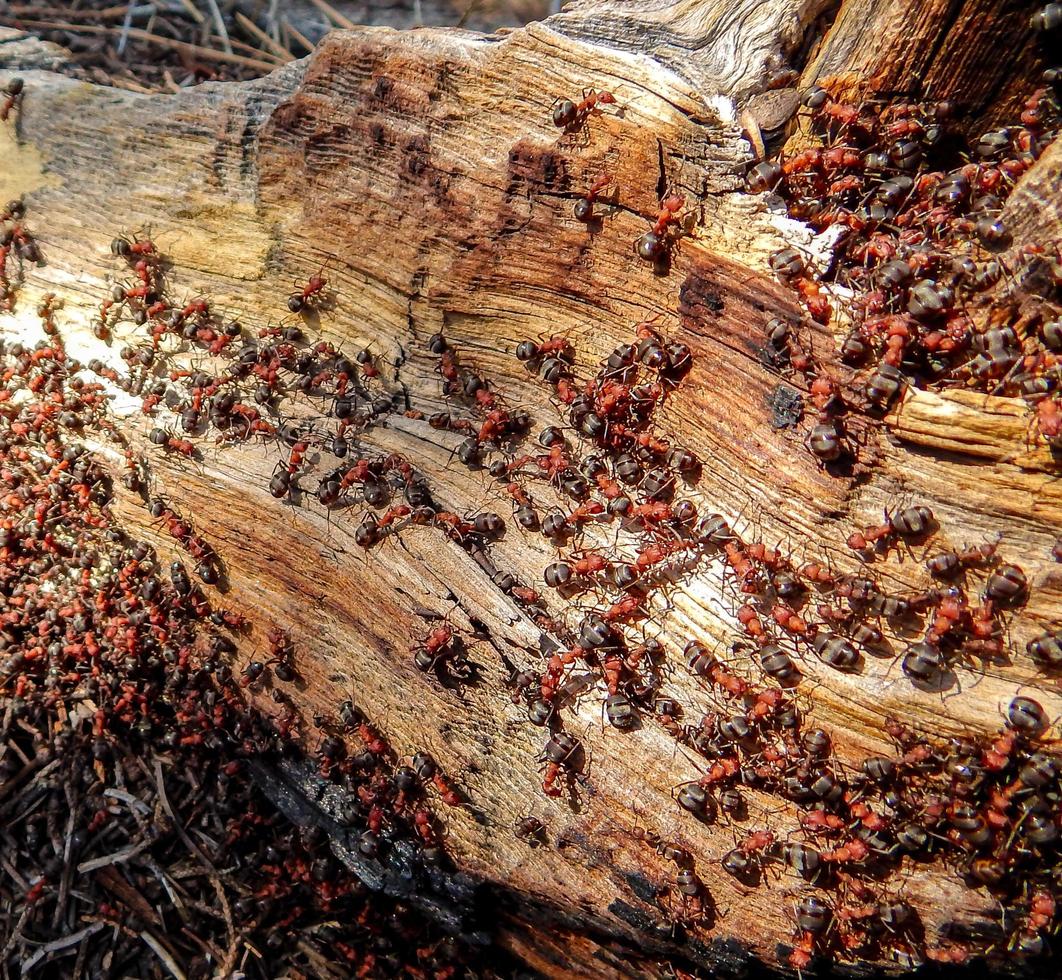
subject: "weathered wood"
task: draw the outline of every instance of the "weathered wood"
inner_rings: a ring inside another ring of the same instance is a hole
[[[1049,556],[1062,519],[1056,461],[1034,441],[1023,402],[963,393],[912,392],[883,426],[856,418],[861,467],[847,478],[825,473],[801,445],[807,430],[774,430],[765,398],[780,382],[757,357],[769,316],[797,312],[791,293],[769,276],[767,255],[793,239],[819,251],[809,232],[739,191],[749,154],[737,121],[740,104],[759,93],[778,52],[797,50],[824,4],[586,4],[498,39],[457,32],[364,30],[328,35],[312,56],[244,86],[205,85],[177,96],[136,97],[29,70],[18,128],[0,128],[0,200],[23,194],[47,264],[32,271],[15,317],[0,320],[4,332],[34,337],[33,298],[47,289],[61,294],[67,347],[76,357],[117,359],[124,328],[109,348],[87,330],[108,283],[121,273],[106,248],[113,235],[149,227],[168,260],[167,282],[178,298],[202,296],[252,329],[283,320],[291,284],[325,267],[337,301],[312,327],[349,352],[369,345],[389,367],[381,383],[427,413],[446,407],[425,340],[441,329],[466,364],[482,371],[513,405],[527,405],[540,425],[561,421],[547,394],[512,356],[518,340],[564,331],[575,344],[583,377],[646,318],[693,349],[695,368],[666,404],[664,428],[705,462],[691,498],[759,538],[850,572],[858,568],[843,540],[899,501],[929,503],[943,526],[935,545],[975,543],[1002,532],[1001,555],[1021,562],[1033,585],[1032,602],[1012,622],[1013,649],[1062,616],[1062,577]],[[719,871],[718,857],[733,845],[734,827],[698,824],[675,806],[670,791],[699,772],[651,722],[626,735],[602,726],[600,690],[565,711],[589,751],[586,781],[558,802],[542,797],[537,770],[544,735],[507,696],[509,671],[542,664],[540,632],[464,550],[428,528],[411,528],[368,553],[354,545],[355,514],[278,503],[265,488],[282,451],[271,444],[208,449],[201,463],[176,464],[148,450],[159,492],[195,518],[226,563],[229,605],[252,618],[256,634],[241,648],[240,665],[269,624],[287,625],[297,640],[307,743],[316,741],[309,719],[353,695],[405,756],[426,748],[456,777],[472,805],[447,813],[448,849],[461,869],[509,897],[502,925],[472,916],[460,928],[486,928],[544,974],[660,973],[665,959],[724,967],[751,955],[774,963],[776,943],[791,941],[793,878],[783,875],[750,892]],[[1031,687],[1053,717],[1062,710],[1062,695],[1021,653],[1005,666],[962,669],[947,696],[913,690],[892,658],[870,658],[859,675],[841,676],[810,657],[804,663],[807,710],[835,735],[842,762],[886,748],[883,719],[894,712],[937,734],[992,731],[1015,690]],[[454,462],[455,437],[398,416],[363,436],[366,445],[412,458],[449,510],[507,509],[495,482]],[[655,625],[676,666],[690,636],[720,645],[735,639],[734,600],[718,560],[702,562],[654,608]],[[873,72],[903,50],[904,3],[874,4],[873,24],[847,3],[809,73]],[[718,909],[715,923],[678,942],[648,888],[669,881],[674,870],[631,835],[640,827],[689,846]],[[424,627],[417,606],[434,609],[480,639],[470,649],[481,679],[458,692],[429,681],[410,664],[409,639]],[[935,865],[911,868],[902,885],[933,939],[946,924],[991,920],[992,901]],[[669,189],[697,202],[698,225],[661,276],[630,250]],[[589,86],[611,90],[619,102],[576,138],[560,136],[549,120],[551,102]],[[554,549],[512,525],[491,551],[493,564],[537,585]],[[602,171],[616,175],[616,210],[592,234],[570,216],[572,203]],[[796,808],[752,792],[752,826],[794,827]],[[117,509],[165,552],[172,547],[132,495],[122,495]],[[547,823],[548,846],[532,850],[510,833],[514,819],[528,812]],[[696,719],[707,701],[681,666],[665,684]],[[899,587],[922,584],[918,562],[894,559],[879,572]],[[119,403],[130,438],[143,447],[150,427],[129,400]],[[819,358],[829,364],[832,337],[812,337]],[[580,610],[553,601],[553,611],[575,623]],[[98,451],[121,463],[116,446],[101,440]],[[526,920],[553,926],[529,937]],[[643,950],[646,960],[625,965],[630,950]],[[926,19],[951,38],[935,10]]]
[[[957,5],[944,2],[881,2],[877,0],[845,0],[802,75],[802,84],[833,79],[838,91],[852,98],[893,95],[953,101],[964,109],[964,126],[973,135],[1016,118],[1028,93],[1030,83],[1049,62],[1049,50],[1029,25],[1032,8],[1023,4],[965,0]]]

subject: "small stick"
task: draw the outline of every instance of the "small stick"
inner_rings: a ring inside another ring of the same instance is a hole
[[[324,13],[330,20],[338,26],[348,30],[352,30],[356,28],[355,24],[340,13],[328,3],[324,0],[311,0],[314,6]]]
[[[237,10],[235,14],[236,21],[263,44],[285,60],[295,60],[293,53],[272,38],[252,21]]]
[[[169,953],[164,949],[157,939],[149,932],[145,930],[140,933],[140,937],[156,954],[176,980],[186,980],[186,976],[180,969]]]
[[[140,40],[185,53],[192,57],[234,64],[259,71],[270,72],[275,70],[280,60],[271,55],[272,61],[266,61],[217,50],[186,42],[169,39],[140,29],[133,28],[128,31],[129,39]],[[66,22],[20,19],[19,23],[27,28],[38,28],[52,30],[67,30],[72,32],[112,36],[120,32],[115,28],[97,27]]]
[[[206,0],[211,11],[214,24],[225,51],[231,54],[232,50],[226,26],[220,10],[215,0]]]
[[[286,33],[292,37],[309,51],[312,52],[316,46],[300,32],[285,18],[281,23]]]
[[[205,21],[205,16],[195,5],[191,0],[180,0],[181,4],[191,17],[195,20],[197,24],[202,25]]]
[[[137,855],[150,846],[150,842],[146,841],[125,848],[111,854],[83,862],[76,867],[80,875],[112,864],[123,862]]]
[[[71,786],[67,783],[64,787],[68,809],[68,813],[63,850],[63,870],[60,880],[58,897],[53,916],[53,928],[58,930],[61,924],[66,911],[73,868],[71,863],[72,851],[72,841],[77,810],[76,799]]]
[[[105,923],[98,921],[78,931],[62,937],[42,946],[27,960],[21,964],[22,975],[26,976],[36,963],[50,954],[76,944],[87,938],[105,927]]]
[[[134,7],[130,4],[126,10],[125,16],[122,23],[121,32],[118,43],[116,47],[117,54],[121,57],[124,53],[125,48],[128,38],[128,32],[132,26],[133,13]]]

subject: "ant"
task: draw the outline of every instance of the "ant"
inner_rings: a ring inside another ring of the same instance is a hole
[[[746,838],[737,842],[735,847],[722,856],[721,864],[728,873],[739,878],[757,874],[765,863],[774,857],[776,838],[773,832],[766,830],[752,831]]]
[[[627,595],[620,599],[601,614],[602,618],[607,622],[619,622],[628,620],[644,614],[643,598],[635,595]]]
[[[615,95],[607,91],[598,92],[593,89],[583,89],[583,97],[579,104],[567,99],[555,101],[552,116],[554,125],[566,131],[571,131],[581,126],[589,116],[601,114],[599,106],[616,103]]]
[[[678,213],[686,203],[683,195],[670,195],[661,201],[660,210],[651,230],[637,239],[634,244],[635,255],[646,261],[655,262],[663,256],[672,243],[668,233],[670,226],[679,222]]]
[[[379,370],[375,363],[372,353],[368,348],[364,348],[356,354],[355,359],[360,366],[361,364],[362,373],[365,378],[373,379],[379,376]]]
[[[196,453],[195,445],[190,440],[177,438],[160,428],[153,428],[148,438],[153,444],[161,446],[166,450],[175,452],[192,459]]]
[[[270,655],[270,659],[266,662],[266,666],[272,665],[274,674],[283,682],[294,682],[299,676],[294,664],[295,647],[288,632],[275,625],[268,629],[266,637]]]
[[[515,819],[513,826],[514,835],[524,841],[533,849],[542,846],[545,842],[545,826],[539,818],[529,815]]]
[[[592,183],[584,196],[575,203],[573,213],[576,220],[588,224],[598,218],[594,211],[594,205],[597,201],[598,197],[612,182],[614,178],[611,174],[605,173]]]
[[[706,819],[715,805],[708,792],[714,785],[732,782],[739,775],[741,768],[740,760],[736,754],[722,756],[712,762],[707,772],[698,780],[692,780],[679,785],[677,794],[673,794],[679,806],[699,819]]]
[[[824,931],[831,921],[833,910],[815,896],[808,896],[799,903],[795,909],[797,928],[794,940],[794,948],[787,957],[787,964],[797,970],[798,975],[810,965],[815,954],[820,946]]]
[[[1062,444],[1062,403],[1052,399],[1044,399],[1037,404],[1036,413],[1036,421],[1040,433],[1051,448],[1059,448]]]
[[[687,922],[698,922],[707,918],[710,910],[711,895],[693,869],[689,867],[683,867],[678,872],[675,883],[681,899],[681,920]]]
[[[516,357],[523,362],[536,361],[547,356],[559,358],[566,361],[572,361],[574,357],[571,343],[566,337],[555,335],[537,344],[529,340],[521,341],[516,348]]]
[[[758,574],[743,547],[737,541],[726,541],[723,548],[726,561],[739,580],[741,593],[753,594],[759,591]]]
[[[454,786],[442,773],[436,772],[432,777],[432,782],[444,803],[452,807],[461,807],[464,803],[464,799],[460,792]]]
[[[766,642],[767,635],[760,617],[756,609],[751,605],[746,603],[741,605],[737,610],[736,617],[747,634],[755,640],[762,640]]]
[[[6,96],[2,105],[0,105],[0,122],[6,122],[14,108],[21,103],[24,87],[24,80],[18,76],[9,80],[4,90]]]
[[[847,543],[851,549],[866,552],[877,550],[883,553],[899,538],[904,540],[919,539],[928,535],[935,527],[935,521],[931,510],[923,505],[914,505],[891,514],[886,510],[884,523],[856,532],[849,536]]]
[[[304,287],[299,291],[292,293],[287,302],[288,309],[293,313],[300,313],[319,302],[315,297],[322,293],[328,281],[319,273],[310,278]]]
[[[548,796],[556,797],[561,795],[562,789],[557,783],[564,770],[575,770],[578,766],[579,756],[582,750],[581,744],[575,737],[564,731],[554,732],[544,747],[544,756],[547,763],[542,786],[543,792]]]
[[[450,668],[457,677],[467,675],[469,665],[464,657],[465,649],[464,640],[447,625],[443,624],[435,627],[422,639],[411,647],[414,657],[414,663],[417,669],[425,672],[437,668]]]
[[[153,241],[136,239],[131,242],[125,238],[119,236],[113,239],[110,244],[110,250],[113,255],[132,261],[146,258],[151,259],[158,257],[158,251]]]

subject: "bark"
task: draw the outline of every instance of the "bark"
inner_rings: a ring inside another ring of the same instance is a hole
[[[690,498],[733,521],[744,535],[856,572],[845,538],[901,503],[927,503],[942,525],[933,549],[981,542],[1002,531],[1001,555],[1022,565],[1032,585],[1030,604],[1011,620],[1011,663],[960,670],[947,696],[913,690],[892,657],[872,658],[852,677],[805,657],[801,699],[847,763],[890,748],[882,724],[889,713],[939,735],[991,732],[1019,687],[1058,716],[1061,692],[1023,655],[1026,640],[1062,619],[1062,576],[1049,555],[1062,519],[1057,462],[1035,437],[1023,402],[960,392],[910,391],[886,422],[854,416],[859,463],[843,476],[825,472],[802,444],[808,427],[773,429],[767,399],[783,383],[757,356],[771,315],[799,316],[792,292],[771,277],[766,257],[790,241],[825,250],[806,230],[740,190],[751,155],[738,117],[748,108],[770,131],[796,102],[796,89],[766,96],[768,76],[783,66],[863,95],[920,88],[939,99],[959,95],[987,120],[1013,103],[1034,54],[1025,14],[991,0],[961,6],[899,2],[728,3],[576,3],[548,21],[503,35],[370,29],[329,34],[311,55],[251,84],[202,86],[177,95],[142,96],[89,86],[40,69],[40,49],[7,39],[0,54],[27,82],[17,126],[0,127],[0,200],[23,195],[45,255],[2,330],[35,338],[34,297],[51,290],[64,299],[63,333],[74,356],[116,358],[129,324],[107,346],[88,327],[119,267],[107,250],[113,236],[149,230],[166,257],[169,288],[179,298],[204,297],[252,331],[284,320],[291,287],[323,269],[336,302],[312,318],[311,330],[352,352],[368,346],[383,368],[378,385],[427,413],[447,408],[426,339],[441,330],[465,367],[481,370],[511,406],[527,406],[540,426],[562,421],[545,388],[512,355],[519,340],[563,332],[575,343],[582,378],[646,319],[693,350],[694,368],[666,403],[664,430],[704,462]],[[795,827],[796,807],[751,793],[752,818],[742,826],[697,823],[673,803],[672,792],[699,769],[651,719],[625,735],[603,724],[600,680],[565,710],[565,727],[585,741],[588,764],[562,800],[542,796],[539,758],[545,738],[507,694],[512,670],[541,668],[548,640],[487,574],[494,566],[537,588],[554,551],[541,536],[521,533],[496,482],[452,458],[460,437],[398,415],[363,434],[365,446],[409,457],[452,512],[500,511],[508,530],[490,549],[488,569],[432,528],[409,528],[368,552],[353,543],[359,510],[330,514],[308,498],[299,507],[275,500],[265,487],[286,450],[271,443],[205,448],[200,462],[172,461],[146,443],[150,423],[130,400],[115,402],[128,438],[151,457],[156,492],[193,517],[226,563],[226,604],[254,622],[235,662],[244,665],[273,623],[293,631],[302,681],[296,694],[309,749],[321,739],[310,721],[353,695],[402,756],[430,750],[471,803],[446,812],[447,848],[459,870],[414,895],[462,933],[492,936],[546,975],[662,975],[667,961],[726,969],[752,958],[776,964],[775,945],[791,942],[795,878],[782,872],[749,891],[721,872],[718,861],[744,827]],[[651,624],[675,666],[664,685],[696,720],[706,694],[681,663],[682,646],[694,635],[713,647],[735,640],[734,594],[719,560],[704,560],[655,602]],[[991,897],[965,887],[941,863],[910,866],[897,886],[920,911],[930,941],[950,925],[992,920]],[[478,682],[449,688],[414,670],[408,646],[426,627],[416,608],[430,607],[471,636]],[[717,910],[710,925],[673,932],[678,900],[653,898],[652,887],[673,882],[674,868],[633,836],[640,828],[689,847]],[[653,269],[631,253],[669,191],[695,202],[696,229],[679,242],[666,269]],[[296,763],[261,773],[297,819],[329,821],[330,805]],[[550,123],[551,103],[588,87],[614,92],[618,103],[568,137]],[[615,209],[592,231],[572,218],[572,203],[605,171],[615,176]],[[169,555],[174,547],[131,494],[119,496],[122,514]],[[377,886],[401,891],[400,873],[374,871],[331,822],[338,848]],[[525,813],[546,823],[546,846],[530,849],[510,828]],[[885,566],[897,589],[925,585],[921,565],[909,558]],[[822,363],[833,364],[834,336],[822,328],[808,339]],[[580,606],[550,599],[552,613],[576,624]],[[102,438],[96,448],[121,466],[116,445]],[[265,712],[279,712],[267,689],[254,695]],[[583,542],[612,542],[607,527]]]

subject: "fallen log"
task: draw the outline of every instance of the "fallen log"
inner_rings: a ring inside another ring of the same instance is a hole
[[[771,272],[770,256],[795,243],[826,271],[831,242],[744,189],[755,140],[787,135],[801,95],[817,80],[850,100],[909,91],[968,101],[971,132],[1014,114],[1039,54],[1027,22],[999,3],[966,4],[962,18],[911,3],[765,5],[733,4],[575,4],[546,22],[489,38],[459,31],[358,30],[329,34],[311,56],[256,81],[144,96],[93,87],[37,67],[41,49],[8,43],[3,85],[16,73],[26,84],[16,118],[0,130],[0,199],[21,198],[44,261],[26,272],[13,312],[0,318],[5,337],[37,340],[41,295],[58,294],[67,352],[129,372],[118,353],[144,343],[144,328],[126,319],[97,328],[110,289],[137,281],[111,240],[154,241],[172,307],[205,301],[218,321],[243,325],[236,345],[287,341],[286,327],[360,360],[362,392],[350,456],[401,456],[464,530],[451,535],[387,509],[401,529],[365,549],[357,538],[366,504],[334,510],[320,502],[327,474],[345,465],[329,451],[337,400],[290,392],[260,417],[302,426],[290,439],[196,438],[194,454],[164,451],[150,436],[160,426],[177,441],[181,404],[160,402],[155,421],[126,390],[112,406],[130,450],[149,459],[151,494],[186,514],[223,562],[223,604],[250,619],[232,669],[260,660],[269,628],[289,631],[300,681],[289,692],[311,760],[344,701],[352,700],[403,760],[427,750],[458,789],[462,805],[445,808],[448,879],[412,890],[359,848],[311,763],[263,763],[257,775],[296,822],[319,823],[366,882],[421,902],[452,931],[499,943],[545,975],[661,975],[667,967],[737,970],[750,961],[794,966],[794,905],[809,894],[824,894],[837,914],[859,897],[774,861],[755,889],[723,871],[720,860],[755,828],[795,840],[803,808],[767,789],[747,788],[741,820],[699,818],[674,802],[683,785],[710,778],[712,764],[652,716],[654,698],[679,700],[690,724],[728,704],[684,663],[693,638],[761,686],[762,674],[738,624],[736,570],[713,548],[674,568],[630,619],[628,643],[651,637],[663,645],[658,683],[629,731],[604,720],[608,681],[593,661],[566,674],[559,725],[580,743],[579,758],[549,754],[550,728],[535,727],[513,679],[571,646],[587,616],[623,599],[615,588],[521,603],[500,581],[505,574],[542,593],[543,568],[572,551],[518,526],[503,482],[462,460],[468,431],[431,425],[433,413],[469,418],[476,393],[443,385],[481,376],[506,410],[527,409],[533,434],[506,458],[549,453],[532,442],[544,425],[571,427],[563,395],[515,357],[519,343],[563,335],[575,349],[571,375],[583,382],[642,326],[688,348],[693,366],[673,379],[655,417],[661,437],[697,456],[696,479],[678,476],[679,495],[724,518],[744,542],[780,548],[779,563],[827,565],[835,578],[865,569],[845,540],[908,505],[929,506],[939,532],[872,565],[892,594],[927,588],[926,555],[999,538],[997,556],[1023,568],[1029,603],[1006,618],[1008,658],[954,663],[947,684],[916,688],[897,662],[916,633],[891,623],[885,650],[841,674],[800,646],[798,700],[805,727],[829,732],[839,774],[894,749],[886,718],[939,739],[993,737],[1017,693],[1036,698],[1051,719],[1062,711],[1059,687],[1024,651],[1062,618],[1062,576],[1052,555],[1062,516],[1057,457],[1038,435],[1021,398],[912,387],[885,418],[857,406],[846,423],[855,459],[835,472],[804,447],[812,419],[786,418],[792,395],[809,396],[807,382],[784,376],[761,355],[772,316],[800,322],[821,366],[841,374],[838,325],[803,321],[796,295]],[[890,863],[874,896],[901,897],[918,912],[918,933],[888,932],[848,958],[855,973],[910,967],[926,949],[1005,953],[1022,929],[1013,916],[1003,927],[991,892],[967,884],[947,861]],[[418,671],[411,650],[441,623],[464,638],[469,666]],[[137,494],[118,488],[113,510],[170,560],[182,554]],[[653,263],[634,253],[671,195],[684,197],[682,232]],[[638,545],[606,524],[585,526],[574,544],[634,562]],[[582,100],[587,88],[613,97],[577,112],[577,125],[555,126],[556,99]],[[683,898],[680,871],[656,842],[688,850],[700,885]],[[276,680],[246,690],[261,711],[282,719]],[[87,440],[121,474],[126,449],[104,432]],[[1028,241],[1057,235],[1057,216],[1033,210]],[[503,515],[504,533],[484,537],[468,527],[485,511]],[[541,506],[575,505],[541,481],[528,489]],[[193,372],[219,370],[202,352],[166,362]],[[999,24],[1014,36],[1005,59],[986,40]],[[552,759],[562,795],[544,796],[542,768]],[[516,833],[526,816],[542,823],[541,847]],[[271,494],[278,472],[303,492]],[[588,223],[572,215],[581,200],[601,215]],[[306,466],[291,468],[292,443],[303,445]]]

